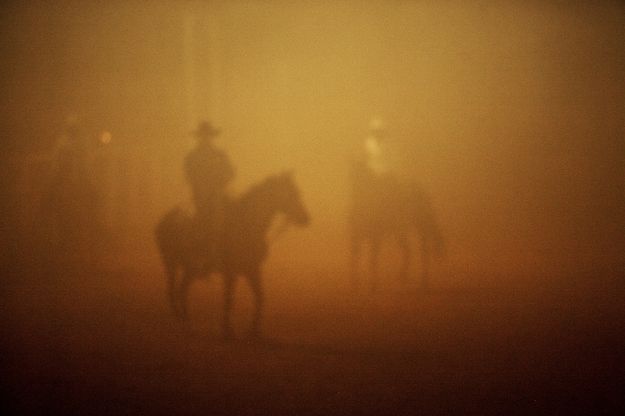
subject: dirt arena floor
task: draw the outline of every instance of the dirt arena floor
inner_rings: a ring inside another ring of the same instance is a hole
[[[349,292],[344,275],[318,270],[271,270],[265,275],[267,298],[263,340],[247,341],[244,334],[252,313],[252,299],[243,281],[238,284],[234,318],[238,339],[226,342],[220,338],[221,282],[217,280],[196,282],[191,291],[191,321],[186,327],[174,321],[167,307],[163,274],[158,264],[149,261],[144,265],[79,268],[45,276],[26,273],[6,280],[2,295],[3,405],[11,414],[171,414],[236,415],[285,414],[299,415],[488,414],[619,414],[623,406],[625,323],[624,284],[615,276],[563,276],[547,285],[472,289],[434,288],[427,292],[387,285],[375,294]]]

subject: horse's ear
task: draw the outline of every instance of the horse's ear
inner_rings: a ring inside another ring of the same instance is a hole
[[[282,171],[278,176],[279,178],[286,179],[292,179],[293,175],[293,169],[289,169]]]
[[[293,169],[283,170],[280,174],[278,174],[276,178],[277,178],[281,181],[285,182],[289,182],[293,183],[294,181],[294,173]]]

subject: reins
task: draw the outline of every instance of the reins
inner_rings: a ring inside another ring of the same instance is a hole
[[[281,220],[280,224],[277,226],[276,230],[272,233],[273,235],[268,237],[266,242],[270,245],[274,244],[288,229],[290,227],[291,223],[286,217],[282,217]]]

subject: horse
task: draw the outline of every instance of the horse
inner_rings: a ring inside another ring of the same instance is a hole
[[[267,237],[268,231],[275,217],[280,214],[284,215],[285,223],[306,226],[310,221],[310,216],[301,199],[299,190],[295,183],[291,173],[287,172],[269,177],[240,196],[227,202],[222,235],[219,241],[219,260],[207,265],[202,256],[206,256],[206,250],[200,249],[195,217],[177,206],[166,213],[156,226],[155,237],[166,272],[168,299],[175,317],[182,321],[188,321],[187,296],[190,283],[195,279],[215,273],[222,274],[224,286],[223,335],[227,339],[232,337],[230,316],[233,300],[233,288],[235,280],[238,276],[245,276],[252,290],[255,301],[255,310],[250,331],[250,337],[259,337],[264,297],[261,272],[261,267],[269,252]]]
[[[353,289],[357,289],[360,281],[358,269],[362,256],[362,247],[368,242],[370,246],[369,265],[371,277],[370,291],[376,291],[378,283],[378,270],[379,254],[382,242],[386,239],[393,239],[398,245],[402,254],[400,269],[400,281],[407,283],[412,260],[411,235],[416,232],[420,240],[421,264],[421,288],[427,290],[429,286],[429,273],[431,257],[437,254],[442,255],[445,249],[442,234],[431,202],[424,190],[415,182],[401,181],[392,174],[377,174],[364,167],[354,169],[352,181],[353,189],[349,213],[350,255],[350,272]]]

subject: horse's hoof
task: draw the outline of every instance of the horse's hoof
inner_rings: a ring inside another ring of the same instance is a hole
[[[233,330],[224,330],[223,336],[223,340],[226,341],[231,341],[235,339],[234,334],[232,331]]]
[[[256,342],[262,339],[264,339],[263,338],[260,331],[261,330],[253,329],[249,331],[246,338],[248,341],[252,341]]]

